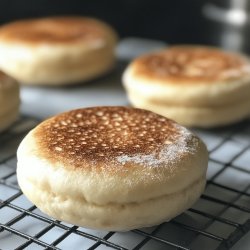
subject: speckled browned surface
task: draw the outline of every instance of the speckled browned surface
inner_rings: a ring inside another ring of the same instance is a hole
[[[19,42],[23,42],[31,44],[41,43],[45,42],[54,43],[64,43],[64,44],[83,41],[88,41],[90,42],[97,39],[102,39],[106,36],[106,32],[101,24],[93,19],[81,17],[53,17],[49,18],[34,19],[19,21],[8,24],[1,27],[0,32],[0,40],[4,41]]]
[[[60,159],[61,162],[65,162],[74,166],[81,166],[84,161],[96,161],[104,163],[109,163],[119,158],[121,164],[125,157],[132,157],[136,155],[142,155],[147,156],[153,153],[161,152],[163,148],[170,146],[180,139],[180,137],[185,137],[180,126],[168,119],[148,111],[123,107],[94,107],[96,108],[81,109],[72,111],[59,115],[44,122],[35,129],[34,134],[40,152],[45,158],[54,159]]]
[[[228,80],[240,78],[247,74],[250,75],[250,63],[246,58],[240,55],[223,51],[221,50],[210,47],[188,46],[174,46],[156,53],[143,56],[135,60],[134,64],[135,70],[135,74],[140,76],[147,77],[170,80],[174,83],[180,83],[192,81],[192,83],[199,82],[213,82],[217,80]]]

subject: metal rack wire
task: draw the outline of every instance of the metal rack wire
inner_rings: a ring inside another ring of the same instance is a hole
[[[10,130],[0,135],[0,249],[33,249],[118,249],[122,250],[129,249],[180,249],[184,250],[191,249],[216,249],[220,250],[229,249],[245,235],[250,231],[250,121],[246,121],[231,127],[207,131],[195,131],[206,141],[210,154],[210,159],[208,173],[208,180],[206,190],[197,203],[190,209],[173,220],[155,227],[131,231],[126,233],[104,232],[82,228],[55,220],[43,214],[25,198],[18,186],[16,178],[16,148],[23,137],[38,121],[34,118],[23,116]]]

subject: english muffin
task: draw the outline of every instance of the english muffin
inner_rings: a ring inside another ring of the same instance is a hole
[[[173,46],[158,52],[142,56],[134,60],[125,71],[123,78],[124,86],[128,94],[129,99],[133,106],[147,109],[171,118],[184,125],[202,127],[209,127],[226,125],[243,119],[250,115],[250,63],[248,58],[242,55],[210,47],[194,46]]]
[[[107,72],[113,67],[115,60],[114,50],[117,40],[117,36],[114,30],[107,24],[102,21],[93,18],[74,16],[66,16],[62,17],[52,17],[24,20],[17,21],[4,25],[0,27],[0,68],[11,76],[25,84],[46,84],[50,85],[67,84],[71,84],[77,82],[83,82],[97,77]]]
[[[12,78],[0,71],[0,132],[6,129],[17,119],[19,112],[20,99],[19,96],[19,86],[17,82]]]
[[[169,220],[186,210],[197,200],[203,191],[206,181],[206,173],[208,158],[207,149],[201,140],[185,128],[164,117],[145,110],[122,107],[96,107],[74,110],[60,114],[43,122],[30,132],[21,143],[17,153],[18,161],[17,174],[19,185],[26,196],[43,211],[54,218],[84,227],[97,229],[121,231],[150,226]]]

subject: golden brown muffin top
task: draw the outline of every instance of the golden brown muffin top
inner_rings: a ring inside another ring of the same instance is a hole
[[[165,81],[173,83],[191,83],[224,81],[241,78],[246,75],[250,76],[250,64],[247,58],[239,54],[227,52],[222,50],[210,47],[194,46],[174,46],[161,51],[140,57],[133,62],[134,74],[136,76]]]
[[[17,21],[1,26],[0,31],[0,41],[11,42],[26,43],[31,45],[34,44],[46,43],[53,44],[69,44],[79,42],[91,42],[100,39],[104,39],[113,32],[110,27],[101,21],[92,18],[72,16],[67,16],[63,17],[51,17]]]
[[[55,161],[76,167],[86,167],[86,162],[94,164],[100,162],[105,165],[112,163],[120,165],[125,165],[129,162],[151,166],[155,166],[158,164],[175,162],[176,158],[191,152],[190,150],[195,147],[197,142],[196,137],[187,130],[174,122],[166,118],[148,111],[124,107],[95,107],[70,111],[51,118],[40,124],[33,132],[39,152],[42,156],[50,161]]]

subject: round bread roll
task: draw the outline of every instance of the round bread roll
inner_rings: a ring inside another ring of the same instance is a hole
[[[113,66],[115,61],[114,50],[116,44],[117,38],[116,34],[110,26],[101,21],[95,19],[84,17],[75,17],[52,17],[18,21],[3,25],[0,29],[0,65],[1,69],[23,83],[28,84],[48,84],[52,85],[61,84],[69,84],[82,81],[86,81],[99,76],[110,70]]]
[[[169,117],[184,125],[206,127],[210,127],[232,123],[247,117],[250,113],[250,63],[249,59],[242,55],[223,51],[212,47],[192,46],[174,46],[158,52],[142,56],[134,60],[125,71],[123,77],[123,82],[124,86],[127,91],[129,99],[135,107],[144,108]],[[234,108],[231,112],[228,109]]]
[[[19,94],[19,86],[17,82],[13,79],[2,72],[0,72],[0,132],[4,130],[10,126],[17,118],[19,113],[19,107],[20,103]]]
[[[217,125],[223,125],[230,124],[243,119],[241,118],[247,117],[250,112],[250,98],[239,102],[216,107],[197,106],[173,105],[162,105],[157,102],[146,100],[143,96],[130,94],[130,99],[134,101],[132,101],[135,107],[142,107],[147,110],[149,110],[167,117],[171,117],[179,123],[190,127],[193,126],[208,128]]]
[[[154,225],[171,219],[190,207],[196,201],[203,191],[206,182],[205,178],[208,160],[208,155],[206,147],[200,139],[185,128],[168,119],[148,111],[123,107],[95,107],[70,111],[51,118],[40,124],[27,135],[19,146],[17,154],[18,159],[17,176],[19,184],[23,192],[36,206],[49,215],[57,219],[88,228],[121,231]]]

